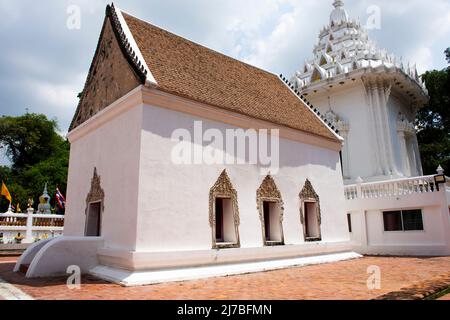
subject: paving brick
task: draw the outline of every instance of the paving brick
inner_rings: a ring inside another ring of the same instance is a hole
[[[170,283],[147,286],[126,288],[97,279],[91,276],[83,276],[81,290],[70,290],[65,286],[65,277],[41,279],[27,279],[21,274],[16,274],[11,271],[14,265],[9,259],[4,262],[0,259],[0,277],[13,284],[28,294],[38,299],[75,299],[100,300],[123,299],[149,300],[183,299],[191,300],[206,299],[234,299],[238,300],[255,299],[265,300],[270,299],[296,300],[303,299],[334,299],[357,300],[373,299],[387,293],[419,285],[423,282],[450,273],[450,257],[419,258],[403,257],[365,257],[360,259],[327,264],[301,267],[235,276],[199,280],[176,283]],[[367,268],[374,265],[380,267],[381,273],[381,289],[375,290],[368,290],[366,282],[369,276]]]

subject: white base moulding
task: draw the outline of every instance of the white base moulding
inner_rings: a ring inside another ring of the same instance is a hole
[[[90,274],[104,280],[126,286],[138,286],[162,283],[202,279],[206,278],[227,276],[267,271],[293,267],[327,263],[361,258],[363,256],[352,251],[351,252],[339,253],[305,257],[246,263],[231,264],[189,268],[149,271],[131,271],[103,266],[98,266],[90,270]]]

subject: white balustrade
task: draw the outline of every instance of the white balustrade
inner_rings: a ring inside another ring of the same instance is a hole
[[[360,199],[394,197],[417,193],[430,193],[438,191],[434,179],[434,175],[425,176],[401,179],[375,182],[359,183],[345,186],[345,196],[347,200]],[[450,189],[450,183],[447,181],[446,187]]]
[[[0,244],[19,243],[30,243],[50,237],[62,235],[64,227],[64,215],[46,214],[34,214],[34,209],[29,208],[26,213],[14,213],[10,211],[4,213],[0,213]]]

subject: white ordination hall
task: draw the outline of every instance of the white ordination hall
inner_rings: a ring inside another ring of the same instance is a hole
[[[85,273],[128,286],[244,273],[359,258],[363,254],[398,255],[450,255],[450,189],[444,172],[438,167],[435,175],[423,176],[414,123],[416,111],[428,102],[427,89],[414,68],[375,46],[360,23],[349,18],[342,1],[336,0],[328,24],[321,30],[312,55],[293,76],[276,75],[236,60],[154,26],[111,5],[107,9],[98,44],[68,137],[71,144],[64,236],[33,243],[19,259],[15,271],[26,270],[27,278],[66,274],[68,266],[77,265]]]

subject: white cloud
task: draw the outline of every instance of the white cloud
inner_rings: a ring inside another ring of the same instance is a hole
[[[29,87],[33,88],[34,93],[36,98],[46,102],[50,108],[56,108],[72,109],[77,102],[77,89],[72,86],[61,84],[54,84],[42,82],[33,82],[35,81],[29,83]]]
[[[63,0],[59,1],[43,0],[37,6],[35,1],[27,0],[16,1],[0,0],[0,12],[4,13],[4,19],[0,20],[0,42],[8,45],[0,50],[0,114],[16,114],[28,106],[33,111],[46,113],[50,117],[59,117],[62,130],[67,129],[77,104],[76,94],[81,91],[96,45],[104,16],[104,9],[109,0]],[[327,24],[332,8],[332,0],[321,1],[313,0],[164,0],[116,0],[115,4],[134,15],[201,44],[273,72],[289,75],[301,67],[305,59],[310,57],[321,27]],[[446,0],[345,0],[345,6],[351,18],[359,18],[364,23],[369,5],[377,5],[381,8],[382,29],[369,32],[372,38],[389,51],[410,61],[417,62],[420,70],[445,67],[446,63],[443,54],[444,49],[450,45],[450,2]],[[70,31],[65,27],[67,18],[66,7],[71,4],[79,5],[82,13],[81,31]],[[32,93],[24,97],[23,91]]]
[[[427,47],[420,47],[413,55],[412,53],[411,60],[414,61],[417,65],[417,69],[420,75],[426,71],[429,70],[433,67],[433,55],[431,49]]]

